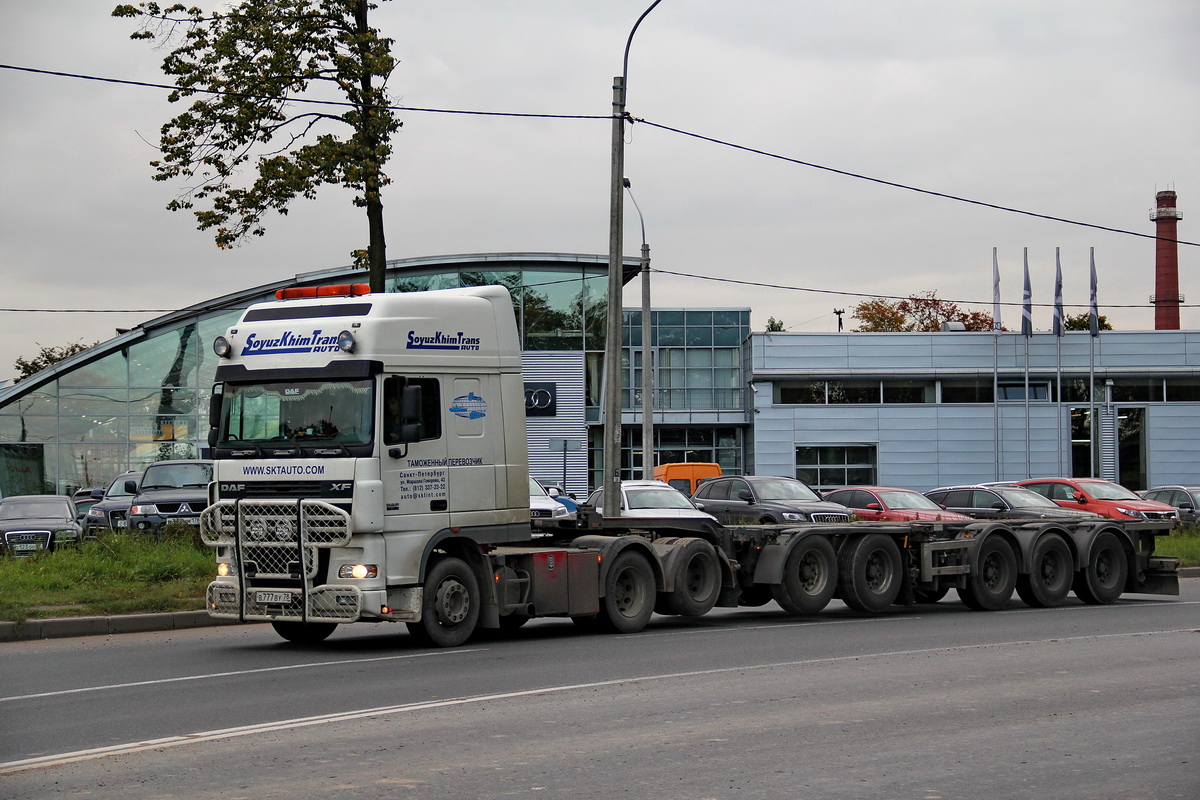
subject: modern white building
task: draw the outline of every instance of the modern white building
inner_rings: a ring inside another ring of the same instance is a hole
[[[794,475],[822,489],[855,484],[884,484],[924,490],[942,485],[1056,475],[1105,477],[1137,490],[1164,483],[1200,484],[1200,332],[1159,330],[1140,332],[1104,331],[1095,338],[1086,332],[1036,333],[1027,339],[1019,333],[751,333],[743,352],[754,420],[745,460],[759,474]]]

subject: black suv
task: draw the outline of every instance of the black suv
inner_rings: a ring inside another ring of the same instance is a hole
[[[792,478],[765,476],[724,476],[704,480],[693,495],[693,500],[697,506],[723,523],[734,524],[771,524],[809,522],[833,523],[850,521],[850,512],[845,506],[822,500],[807,484]]]
[[[213,462],[208,460],[175,460],[156,462],[147,466],[143,473],[139,487],[132,481],[126,481],[126,487],[137,491],[129,510],[128,527],[132,531],[156,534],[163,525],[176,521],[198,526],[200,514],[208,505],[208,484],[212,481]]]
[[[137,487],[142,475],[142,471],[131,471],[123,473],[113,480],[101,499],[89,509],[82,522],[86,536],[93,537],[101,531],[109,529],[123,531],[127,526],[127,518],[130,506],[137,492]],[[133,488],[127,485],[130,481],[134,483]]]

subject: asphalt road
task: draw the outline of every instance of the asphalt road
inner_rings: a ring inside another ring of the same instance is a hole
[[[719,610],[699,620],[655,617],[647,631],[631,636],[584,636],[567,621],[535,621],[507,639],[482,639],[457,650],[419,650],[400,627],[348,626],[319,647],[292,647],[260,625],[0,644],[0,796],[8,798],[394,798],[916,798],[1195,799],[1200,791],[1200,580],[1186,579],[1179,598],[1130,595],[1114,605],[1031,610],[1016,602],[1000,613],[970,612],[955,600],[873,616],[851,612],[836,602],[817,618],[790,618],[773,605],[753,610]]]

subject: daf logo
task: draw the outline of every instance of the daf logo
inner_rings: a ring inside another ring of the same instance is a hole
[[[233,492],[241,492],[245,490],[246,484],[242,483],[238,484],[231,483],[227,484],[220,484],[220,490],[222,493]]]
[[[527,416],[556,416],[556,406],[557,384],[550,382],[526,382],[524,386],[525,392],[525,410]]]

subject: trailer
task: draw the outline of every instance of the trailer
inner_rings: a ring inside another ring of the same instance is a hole
[[[654,613],[700,617],[715,607],[758,606],[774,601],[791,615],[817,614],[836,598],[855,611],[877,613],[894,606],[938,601],[952,588],[971,609],[992,610],[1007,606],[1014,592],[1029,606],[1060,605],[1072,591],[1086,603],[1112,603],[1125,592],[1178,594],[1177,563],[1154,554],[1155,538],[1169,532],[1169,523],[994,521],[725,526],[705,519],[610,519],[583,505],[573,519],[533,519],[530,515],[519,341],[509,293],[497,286],[403,294],[372,294],[357,285],[279,291],[276,301],[252,305],[213,347],[220,360],[209,413],[215,474],[201,522],[201,538],[215,549],[218,575],[206,590],[211,616],[271,623],[283,639],[320,642],[340,624],[401,622],[425,644],[460,646],[478,629],[513,630],[534,617],[564,617],[589,630],[641,631]]]

